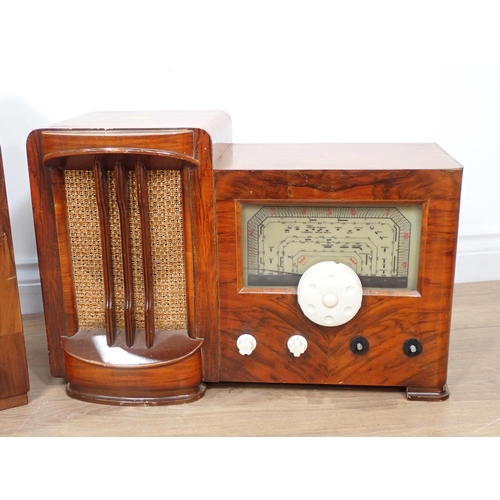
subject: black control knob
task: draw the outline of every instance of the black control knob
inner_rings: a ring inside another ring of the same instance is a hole
[[[419,340],[412,338],[413,339],[409,339],[404,343],[403,348],[404,351],[407,356],[412,357],[418,356],[422,352],[423,348],[423,347]]]
[[[362,355],[367,353],[369,349],[369,344],[368,340],[364,337],[360,336],[353,338],[350,343],[350,348],[353,353],[357,355]]]

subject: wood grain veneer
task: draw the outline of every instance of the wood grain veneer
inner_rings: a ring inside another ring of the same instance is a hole
[[[1,150],[0,151],[0,410],[26,404],[28,403],[29,381],[20,304],[18,287],[14,256],[10,221]]]

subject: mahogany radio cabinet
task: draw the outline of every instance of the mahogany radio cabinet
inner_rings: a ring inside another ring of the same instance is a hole
[[[0,152],[0,410],[28,404],[29,381],[24,336],[14,255],[5,181],[1,151]]]
[[[203,395],[207,383],[228,382],[351,385],[405,388],[408,400],[442,400],[448,397],[447,370],[462,167],[435,144],[232,144],[230,116],[221,111],[92,113],[30,133],[27,144],[32,198],[52,376],[66,378],[69,396],[97,403],[154,405],[194,401]]]

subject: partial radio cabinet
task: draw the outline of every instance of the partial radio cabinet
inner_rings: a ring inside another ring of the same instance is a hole
[[[27,404],[28,400],[29,382],[21,312],[11,232],[2,160],[0,150],[0,410]]]

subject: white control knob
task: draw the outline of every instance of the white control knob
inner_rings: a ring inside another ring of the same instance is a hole
[[[362,299],[362,287],[360,279],[354,271],[344,264],[327,261],[312,265],[302,276],[298,284],[297,295],[299,304],[305,316],[317,324],[324,326],[339,326],[349,321],[356,315],[360,308]]]
[[[305,352],[308,346],[307,340],[303,336],[299,335],[295,335],[290,337],[287,343],[287,346],[291,353],[296,357],[298,357]]]
[[[257,345],[257,341],[252,335],[248,334],[244,334],[239,336],[236,343],[240,354],[243,355],[250,355],[255,349]]]

